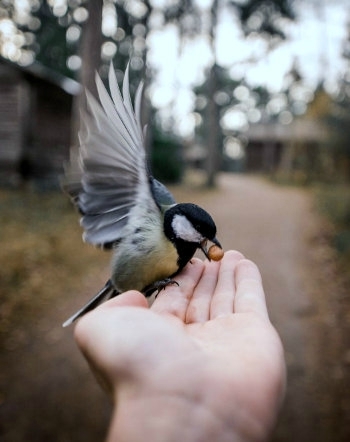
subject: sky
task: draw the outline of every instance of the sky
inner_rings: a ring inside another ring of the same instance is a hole
[[[216,42],[216,57],[219,64],[226,67],[232,67],[233,74],[244,77],[250,83],[267,85],[274,92],[282,87],[283,77],[293,64],[294,60],[310,85],[316,85],[326,74],[330,89],[346,67],[341,57],[342,45],[346,39],[347,33],[346,25],[350,22],[350,0],[294,0],[297,17],[295,22],[285,22],[283,28],[288,38],[268,54],[268,45],[261,38],[255,37],[244,38],[236,18],[225,6],[225,0],[221,0],[221,11],[219,15]],[[165,58],[166,66],[161,67],[167,70],[167,76],[172,76],[171,72],[178,71],[179,83],[202,81],[201,68],[212,61],[212,56],[206,36],[199,36],[190,41],[182,48],[183,53],[179,58],[179,46],[176,26],[169,26],[158,31],[150,41],[151,51],[156,51],[156,57],[162,65]],[[200,5],[203,1],[206,5],[209,0],[196,0]],[[254,66],[245,60],[254,60]]]
[[[225,6],[225,0],[221,0],[221,10],[218,16],[218,25],[215,46],[215,54],[218,64],[228,68],[233,79],[245,81],[253,86],[264,86],[277,95],[286,85],[286,76],[292,67],[296,66],[302,75],[308,96],[322,80],[329,93],[336,93],[338,81],[346,73],[347,66],[341,54],[347,35],[347,25],[350,21],[350,0],[298,0],[294,2],[297,18],[296,22],[284,23],[283,28],[288,38],[269,51],[268,42],[256,36],[244,39],[236,18]],[[192,86],[201,83],[206,75],[205,68],[213,62],[213,56],[207,35],[199,35],[180,44],[177,26],[169,25],[152,31],[148,39],[149,50],[148,57],[150,64],[158,70],[156,81],[150,91],[151,99],[166,119],[168,113],[182,124],[182,136],[193,131],[193,120],[187,117],[193,107],[193,99]],[[210,0],[197,0],[197,4],[210,5]],[[184,113],[186,118],[180,116]]]

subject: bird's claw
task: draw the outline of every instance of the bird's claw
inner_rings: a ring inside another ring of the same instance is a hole
[[[161,291],[161,290],[165,290],[165,289],[168,285],[172,285],[174,284],[178,286],[179,288],[179,283],[177,281],[169,279],[169,280],[165,281],[167,282],[161,281],[163,282],[160,287],[157,288],[157,292],[155,296],[156,299],[157,297]]]
[[[145,290],[145,296],[147,297],[152,295],[154,291],[157,291],[155,297],[157,297],[161,291],[165,289],[168,285],[172,285],[175,284],[179,287],[179,283],[171,278],[170,278],[165,279],[160,281],[157,281],[150,286]]]

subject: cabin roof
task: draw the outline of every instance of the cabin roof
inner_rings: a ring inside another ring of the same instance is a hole
[[[12,62],[0,56],[0,64],[7,66],[25,74],[47,82],[53,84],[57,86],[70,95],[78,95],[81,89],[81,85],[75,80],[65,76],[42,64],[36,61],[30,65],[26,66],[22,66]]]

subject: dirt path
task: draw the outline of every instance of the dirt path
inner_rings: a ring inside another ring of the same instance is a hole
[[[350,439],[348,396],[344,395],[350,359],[350,353],[343,350],[344,340],[342,326],[339,322],[342,317],[341,298],[343,291],[334,281],[335,273],[334,257],[322,235],[323,223],[313,214],[310,197],[302,190],[277,187],[260,179],[242,176],[222,175],[219,190],[203,193],[195,189],[174,189],[178,201],[194,201],[212,213],[218,225],[218,237],[226,249],[238,249],[258,264],[262,271],[272,320],[281,336],[285,346],[289,377],[286,402],[273,441],[278,442],[344,442]],[[5,396],[0,399],[0,439],[5,442],[29,441],[85,442],[102,440],[108,420],[110,409],[103,395],[96,386],[84,362],[75,348],[71,335],[72,331],[60,328],[61,321],[81,303],[77,298],[71,299],[67,296],[67,301],[57,300],[53,319],[52,305],[46,307],[38,318],[24,330],[19,330],[15,341],[8,340],[5,362],[9,372],[0,374],[0,381],[11,386]],[[97,267],[87,278],[82,287],[81,304],[86,298],[86,292],[91,293],[102,284],[105,271]],[[21,333],[26,335],[21,347]]]

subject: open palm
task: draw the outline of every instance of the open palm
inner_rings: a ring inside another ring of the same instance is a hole
[[[171,285],[161,292],[149,309],[146,299],[139,292],[128,292],[109,301],[81,320],[76,329],[76,339],[98,377],[109,390],[117,404],[118,425],[112,425],[111,434],[118,435],[118,440],[137,440],[137,434],[129,432],[128,417],[137,415],[137,410],[142,410],[141,421],[147,409],[147,420],[158,410],[162,410],[162,426],[170,427],[174,418],[178,424],[191,414],[191,431],[199,431],[200,440],[266,440],[273,426],[283,394],[285,379],[283,351],[279,337],[269,320],[259,271],[253,263],[247,260],[238,252],[229,251],[220,262],[204,262],[194,258],[176,278],[179,286]],[[169,417],[165,411],[176,397],[176,403]],[[177,439],[187,440],[182,434],[176,434]],[[178,411],[178,401],[182,406]]]

